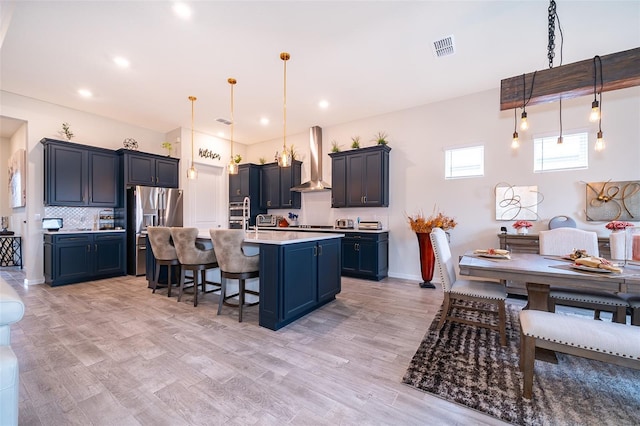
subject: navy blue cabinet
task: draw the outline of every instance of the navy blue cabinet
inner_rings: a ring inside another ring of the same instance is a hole
[[[282,245],[260,245],[260,308],[259,320],[261,326],[276,330],[286,325],[330,301],[341,291],[340,260],[341,245],[339,237],[331,239]]]
[[[102,232],[100,233],[74,233],[53,235],[49,234],[44,234],[44,267],[45,283],[54,286],[75,283],[116,276],[125,275],[125,232],[113,233]]]
[[[45,138],[40,141],[44,146],[44,204],[52,206],[76,206],[117,207],[119,202],[119,164],[118,157],[114,151]]]
[[[388,232],[382,233],[347,233],[342,242],[342,275],[359,278],[379,280],[388,276]]]
[[[229,175],[229,202],[242,202],[245,197],[250,197],[257,209],[259,204],[255,201],[259,200],[260,192],[260,179],[261,167],[255,164],[241,164],[238,168],[238,174],[234,175]]]
[[[391,148],[386,145],[376,145],[370,147],[329,154],[332,159],[332,208],[347,207],[389,207],[389,153]]]
[[[290,167],[282,168],[275,163],[270,163],[262,166],[261,171],[261,184],[260,207],[264,209],[294,208],[299,209],[301,206],[301,193],[290,191],[291,187],[301,184],[301,168],[302,162],[294,160]]]
[[[122,167],[125,185],[128,186],[139,185],[172,188],[178,188],[179,182],[179,159],[124,149],[120,149],[116,152],[122,156]]]

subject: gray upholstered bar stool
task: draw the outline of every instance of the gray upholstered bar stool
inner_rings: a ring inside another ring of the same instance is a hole
[[[153,254],[156,260],[156,264],[154,273],[154,277],[151,286],[155,294],[158,283],[161,266],[167,266],[167,277],[168,297],[171,297],[173,271],[172,270],[173,266],[177,266],[180,271],[180,263],[177,256],[177,253],[172,240],[170,228],[166,227],[148,227],[147,230],[149,240]]]
[[[218,268],[218,263],[213,249],[205,249],[203,244],[197,242],[198,228],[193,228],[171,227],[171,233],[176,250],[178,258],[181,264],[180,283],[180,288],[178,298],[180,302],[184,290],[185,278],[185,273],[187,269],[193,271],[194,306],[197,306],[198,300],[198,275],[200,275],[200,280],[203,294],[206,293],[206,284],[212,284],[218,287],[214,291],[220,290],[220,284],[206,281],[206,270]]]
[[[218,309],[218,316],[220,313],[223,305],[239,307],[239,322],[242,322],[243,310],[243,306],[252,306],[260,302],[246,303],[245,298],[246,293],[258,296],[259,292],[245,289],[245,280],[259,277],[259,255],[249,256],[244,253],[242,246],[245,236],[244,230],[219,229],[210,229],[210,233],[217,259],[220,266],[221,276],[221,291]],[[238,292],[230,295],[226,294],[226,285],[228,279],[238,279]],[[236,297],[240,298],[237,305],[227,302],[227,300]]]

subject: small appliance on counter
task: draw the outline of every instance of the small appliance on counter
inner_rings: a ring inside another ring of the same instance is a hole
[[[47,230],[48,231],[57,231],[62,228],[63,228],[63,219],[61,218],[42,218],[42,228]]]
[[[259,214],[256,219],[256,223],[258,227],[278,227],[279,223],[283,216],[279,216],[271,214]]]
[[[358,228],[360,229],[367,230],[381,230],[382,228],[382,223],[379,221],[360,221],[359,224]]]
[[[354,224],[353,220],[349,219],[337,219],[335,222],[335,228],[340,229],[352,229],[354,228]]]

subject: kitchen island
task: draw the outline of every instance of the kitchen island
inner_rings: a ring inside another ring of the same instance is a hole
[[[341,290],[341,239],[345,235],[338,233],[291,232],[267,231],[251,231],[246,233],[245,244],[258,246],[260,258],[260,282],[259,325],[273,330],[277,330],[333,300]],[[210,240],[209,229],[199,231],[199,238]]]

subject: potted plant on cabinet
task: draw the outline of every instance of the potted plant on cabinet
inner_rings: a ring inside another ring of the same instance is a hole
[[[387,133],[385,132],[379,131],[374,137],[373,141],[376,142],[377,145],[387,145],[388,143],[387,139],[388,137]]]

